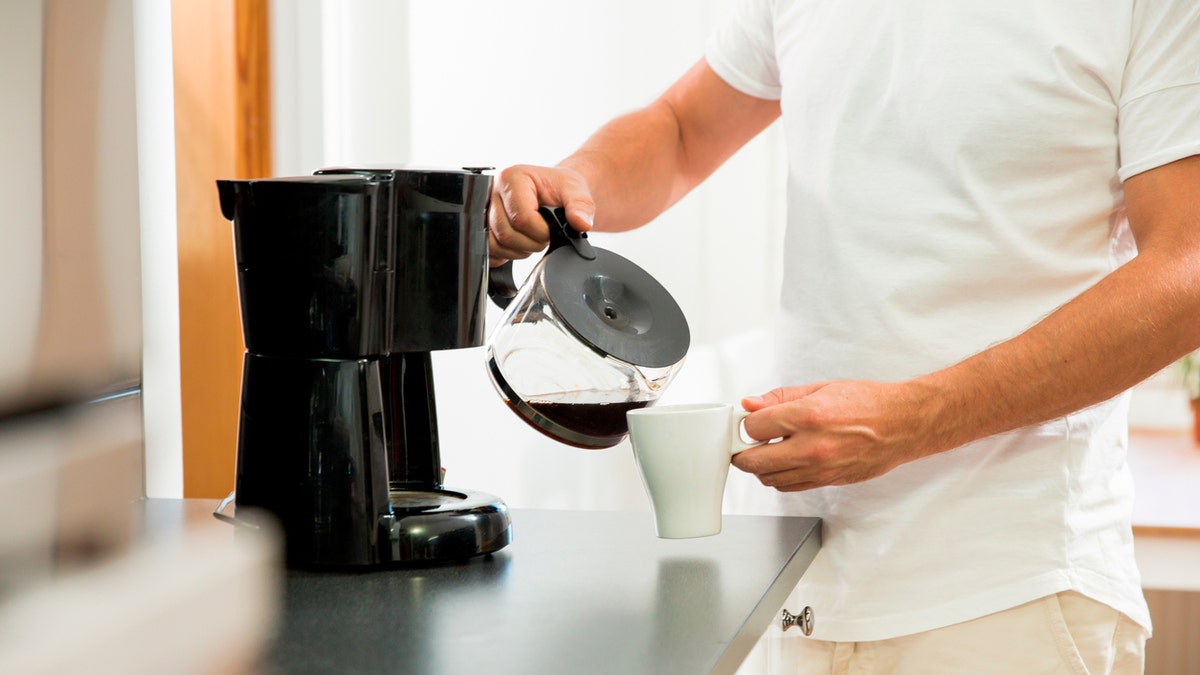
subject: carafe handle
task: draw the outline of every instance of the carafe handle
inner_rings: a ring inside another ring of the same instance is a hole
[[[515,283],[513,276],[513,262],[509,260],[503,264],[489,269],[488,274],[488,295],[492,302],[502,309],[507,308],[519,290]]]
[[[586,232],[579,232],[569,225],[562,207],[540,206],[539,213],[548,224],[550,233],[550,241],[546,255],[561,247],[569,245],[582,257],[588,260],[594,260],[596,256],[595,250],[588,241]],[[495,304],[502,309],[507,307],[516,295],[519,289],[514,280],[512,269],[513,265],[511,260],[499,266],[489,269],[488,278],[488,295]]]

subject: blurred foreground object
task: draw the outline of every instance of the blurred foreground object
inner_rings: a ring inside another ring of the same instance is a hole
[[[140,395],[132,394],[120,399],[68,405],[0,420],[0,603],[0,672],[5,673],[240,673],[254,672],[273,632],[279,603],[278,534],[271,528],[250,532],[236,532],[206,516],[174,528],[143,528]]]

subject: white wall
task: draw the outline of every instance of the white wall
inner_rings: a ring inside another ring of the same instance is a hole
[[[270,7],[272,25],[271,46],[274,123],[274,167],[276,175],[303,175],[323,167],[389,165],[406,162],[410,156],[411,110],[408,82],[408,3],[385,0],[274,0]]]
[[[146,454],[146,493],[151,498],[181,498],[183,494],[182,428],[180,383],[178,261],[175,177],[175,133],[170,3],[159,0],[133,0],[138,169],[141,236],[143,405]]]

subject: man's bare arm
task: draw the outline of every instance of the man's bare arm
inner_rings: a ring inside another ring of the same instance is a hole
[[[572,225],[579,229],[627,230],[647,223],[682,197],[781,114],[778,102],[745,95],[722,81],[702,59],[649,106],[612,120],[594,133],[580,149],[553,168],[522,165],[506,168],[499,177],[490,221],[492,260],[524,257],[543,248],[549,239],[545,224],[537,213],[537,206],[548,204],[563,206]]]
[[[604,207],[597,214],[596,226],[605,230],[627,230],[646,223],[679,200],[780,115],[779,102],[751,97],[727,85],[702,59],[647,108],[617,119],[600,129],[575,153],[559,164],[582,174],[591,187],[594,199]]]
[[[1200,346],[1200,159],[1197,155],[1131,177],[1125,184],[1126,210],[1139,255],[1025,333],[925,379],[926,384],[944,393],[939,398],[941,426],[947,435],[943,444],[952,447],[970,440],[1058,417],[1107,399],[1131,387]]]

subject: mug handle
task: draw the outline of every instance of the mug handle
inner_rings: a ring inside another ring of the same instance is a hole
[[[767,444],[771,441],[758,441],[748,442],[743,439],[742,429],[744,421],[751,413],[744,410],[740,410],[734,409],[733,413],[734,421],[734,427],[731,440],[732,444],[730,455],[735,455],[745,450]]]

